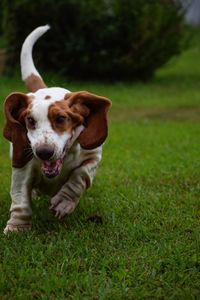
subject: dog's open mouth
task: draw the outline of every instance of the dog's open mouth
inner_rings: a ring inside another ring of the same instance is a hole
[[[73,135],[71,139],[69,139],[64,148],[62,154],[60,158],[56,160],[42,160],[41,163],[41,170],[44,175],[49,178],[51,178],[55,177],[60,174],[61,171],[63,166],[64,160],[69,151],[72,146],[74,142],[83,130],[85,126],[81,125],[77,127],[76,131]]]
[[[47,177],[50,178],[57,177],[55,176],[59,175],[62,169],[64,161],[64,159],[68,151],[68,149],[67,145],[66,145],[60,158],[56,160],[50,160],[42,161],[41,166],[42,173]]]
[[[41,169],[43,173],[46,177],[51,178],[56,177],[61,171],[63,164],[64,159],[62,158],[59,159],[54,161],[42,161],[41,168]]]

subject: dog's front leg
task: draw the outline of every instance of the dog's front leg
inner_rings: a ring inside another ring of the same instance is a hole
[[[29,229],[31,226],[31,217],[32,213],[31,206],[31,170],[30,172],[31,166],[31,161],[25,167],[21,168],[12,168],[12,174],[11,191],[10,193],[12,201],[10,211],[11,214],[6,227],[4,230],[4,233],[8,233],[10,231],[23,231]]]
[[[96,171],[99,161],[98,159],[88,159],[78,168],[73,171],[70,177],[67,182],[63,185],[61,189],[51,200],[51,204],[50,209],[54,212],[56,217],[61,218],[73,212],[75,208],[78,203],[81,196],[86,189],[91,186],[94,177],[96,173]]]

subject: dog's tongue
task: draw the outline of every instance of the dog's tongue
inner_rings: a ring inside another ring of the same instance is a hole
[[[43,173],[46,177],[51,178],[57,176],[60,172],[62,167],[63,161],[63,159],[59,159],[55,161],[43,161],[42,164],[41,168]]]

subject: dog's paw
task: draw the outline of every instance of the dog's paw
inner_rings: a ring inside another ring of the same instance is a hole
[[[50,209],[55,215],[57,217],[60,219],[67,215],[71,214],[74,210],[76,206],[77,205],[73,202],[65,199],[59,200],[59,197],[56,197],[56,196],[51,199],[51,204]]]
[[[31,229],[31,225],[29,224],[23,224],[17,225],[7,224],[7,225],[4,230],[4,234],[7,234],[11,232],[16,232],[16,233],[20,232],[24,232],[29,230]]]

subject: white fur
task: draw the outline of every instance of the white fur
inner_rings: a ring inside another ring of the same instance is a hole
[[[4,233],[7,233],[11,231],[26,230],[31,227],[31,220],[32,212],[31,205],[32,191],[35,190],[43,194],[51,196],[50,209],[55,213],[56,217],[61,218],[68,214],[72,213],[78,203],[81,196],[86,189],[91,185],[96,173],[97,168],[102,156],[102,148],[101,146],[93,150],[83,150],[76,141],[71,148],[65,159],[61,173],[57,176],[51,179],[49,179],[42,175],[40,163],[35,157],[22,168],[12,168],[12,181],[10,194],[12,199],[12,202],[10,210],[11,214],[10,218],[7,223]],[[83,163],[88,160],[87,164]]]
[[[102,157],[102,146],[92,150],[84,150],[76,140],[80,134],[84,129],[83,125],[78,126],[71,134],[65,133],[58,135],[52,128],[48,118],[48,111],[49,105],[59,100],[69,91],[64,89],[54,88],[48,88],[29,94],[33,98],[31,114],[37,122],[36,129],[32,130],[28,129],[28,137],[34,153],[38,144],[48,143],[50,146],[55,145],[56,159],[61,155],[66,143],[70,143],[68,145],[70,149],[64,160],[61,172],[55,177],[50,179],[44,176],[41,171],[41,162],[35,156],[22,168],[12,168],[12,181],[10,194],[12,199],[12,202],[10,210],[11,214],[6,226],[4,233],[12,231],[26,230],[31,227],[31,221],[32,211],[31,207],[32,191],[36,190],[40,193],[51,196],[50,204],[50,208],[54,213],[56,217],[61,218],[68,214],[72,213],[78,203],[81,196],[86,189],[91,185],[96,173],[96,170]],[[51,96],[51,99],[45,100],[46,95]]]
[[[38,90],[36,93],[29,93],[33,98],[31,105],[31,117],[33,117],[36,122],[35,129],[28,129],[28,134],[27,134],[31,144],[31,146],[35,156],[36,156],[36,151],[38,146],[45,144],[50,146],[54,148],[54,159],[58,159],[61,155],[66,144],[67,144],[68,140],[72,138],[72,137],[69,133],[65,132],[61,134],[56,133],[52,128],[51,124],[48,118],[48,111],[50,106],[57,101],[62,100],[69,91],[63,88],[47,88]],[[47,95],[51,97],[49,100],[44,100]]]
[[[77,204],[82,193],[91,185],[96,172],[97,167],[102,156],[102,146],[92,150],[84,150],[76,140],[84,128],[82,125],[77,127],[72,134],[65,133],[58,135],[52,128],[48,118],[48,109],[51,104],[63,99],[69,91],[63,88],[43,88],[33,93],[27,95],[32,98],[31,114],[37,122],[36,129],[32,130],[28,129],[28,137],[34,153],[37,145],[46,141],[50,145],[54,144],[56,151],[56,156],[58,159],[66,143],[70,142],[70,149],[65,158],[61,172],[55,177],[51,179],[44,176],[41,171],[41,162],[34,157],[22,168],[13,168],[12,173],[11,195],[12,201],[10,212],[11,212],[10,218],[4,231],[6,233],[10,231],[25,230],[31,226],[31,214],[32,216],[31,203],[32,191],[35,189],[52,197],[50,209],[54,212],[56,216],[60,218],[72,212]],[[34,44],[40,36],[48,30],[49,25],[36,28],[27,38],[24,43],[21,54],[21,70],[23,80],[32,74],[40,76],[34,65],[32,58],[32,49]],[[45,100],[45,96],[50,96],[50,99]]]
[[[64,96],[68,93],[70,92],[70,91],[64,88],[56,87],[49,87],[51,88],[46,88],[40,89],[34,93],[28,93],[29,96],[34,96],[34,101],[36,101],[41,102],[39,101],[44,100],[46,95],[52,96],[50,97],[52,98],[48,99],[48,103],[54,103],[56,101],[63,100]]]
[[[36,75],[40,77],[41,77],[39,73],[36,69],[33,62],[32,56],[32,52],[33,46],[40,36],[42,36],[46,31],[50,29],[50,26],[48,25],[44,25],[46,26],[41,26],[35,29],[26,39],[22,47],[20,60],[21,64],[21,68],[22,78],[24,80],[29,76],[32,74]]]

